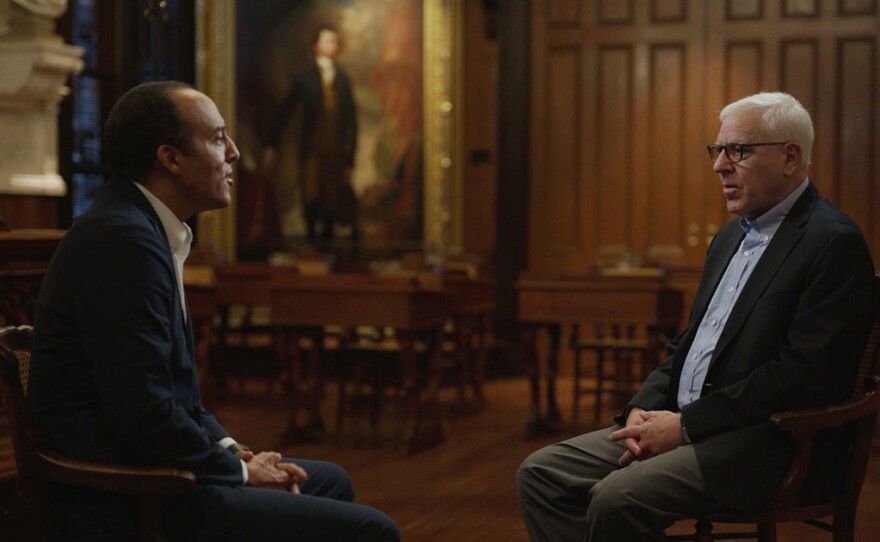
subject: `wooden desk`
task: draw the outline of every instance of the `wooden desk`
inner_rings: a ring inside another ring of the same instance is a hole
[[[456,398],[454,407],[456,415],[466,415],[478,413],[485,408],[486,403],[482,388],[485,376],[488,359],[488,338],[491,327],[491,319],[495,309],[495,287],[491,281],[469,277],[466,273],[452,272],[437,273],[433,271],[400,271],[402,272],[385,273],[377,276],[397,278],[411,277],[417,280],[419,284],[429,289],[442,289],[449,297],[451,306],[454,341],[447,341],[448,351],[453,353],[457,362]]]
[[[439,385],[439,347],[431,357],[428,382],[423,390],[418,383],[415,353],[415,337],[418,332],[433,333],[439,346],[443,325],[452,315],[449,296],[441,291],[431,291],[420,287],[414,278],[337,274],[339,275],[275,277],[270,286],[273,324],[283,331],[282,351],[287,352],[290,345],[297,352],[297,330],[312,330],[315,346],[323,345],[322,330],[327,325],[393,327],[400,343],[407,420],[403,438],[402,450],[405,456],[433,446],[444,440],[436,397]],[[308,413],[307,426],[323,426],[318,408],[321,386],[318,356],[320,347],[310,349],[310,369],[308,379],[296,378],[299,389],[293,390],[293,417],[302,408]]]
[[[516,284],[525,360],[531,384],[531,405],[526,434],[533,435],[557,429],[562,421],[556,402],[555,385],[558,369],[558,353],[562,326],[583,323],[626,323],[645,326],[649,335],[649,343],[654,345],[653,354],[658,357],[662,346],[656,342],[662,331],[671,337],[680,323],[682,312],[682,293],[666,286],[663,277],[639,276],[596,276],[557,278],[521,277]],[[546,395],[546,415],[541,413],[539,358],[536,347],[536,335],[541,328],[549,329],[551,346],[547,364]]]

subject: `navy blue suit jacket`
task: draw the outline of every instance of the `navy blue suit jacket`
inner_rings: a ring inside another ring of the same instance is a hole
[[[46,272],[36,308],[34,346],[28,398],[29,413],[46,446],[72,458],[97,463],[172,467],[194,472],[198,484],[240,486],[244,480],[240,460],[217,443],[229,434],[200,403],[191,327],[183,317],[173,261],[164,228],[148,200],[130,180],[114,179],[102,190],[90,210],[77,220],[59,245]]]

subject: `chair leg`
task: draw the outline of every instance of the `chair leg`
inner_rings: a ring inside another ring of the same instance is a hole
[[[855,520],[855,507],[852,508],[852,513],[845,513],[838,511],[833,517],[832,528],[833,526],[833,542],[854,542]]]
[[[338,439],[342,435],[345,412],[347,404],[346,397],[346,388],[347,378],[345,374],[344,375],[345,370],[344,367],[338,376],[337,385],[337,399],[336,422],[336,434]]]
[[[713,528],[713,524],[709,521],[705,519],[698,519],[695,525],[695,531],[694,538],[695,542],[714,542],[715,539],[712,533]]]
[[[139,538],[141,542],[163,542],[167,539],[162,530],[162,501],[156,497],[147,496],[139,498],[139,505],[138,518]]]
[[[574,371],[573,380],[574,378],[573,387],[573,399],[572,422],[572,426],[577,428],[579,409],[579,400],[581,392],[580,384],[581,374],[581,351],[579,348],[575,348],[574,362],[573,367]]]
[[[604,391],[604,382],[605,350],[601,348],[596,350],[596,386],[595,421],[598,423],[601,419],[602,400]]]
[[[776,534],[776,523],[764,523],[757,525],[757,537],[759,542],[776,542],[777,539]]]

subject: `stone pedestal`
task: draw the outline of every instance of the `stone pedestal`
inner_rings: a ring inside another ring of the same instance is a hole
[[[0,0],[0,104],[0,195],[61,196],[66,193],[66,185],[58,173],[57,119],[60,100],[70,91],[65,82],[69,75],[80,71],[83,65],[81,49],[64,43],[53,31],[53,21],[66,9],[66,0]]]

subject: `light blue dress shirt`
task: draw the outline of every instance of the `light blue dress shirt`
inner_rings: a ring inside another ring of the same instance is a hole
[[[679,409],[699,398],[716,345],[730,313],[747,281],[783,220],[799,197],[807,188],[809,180],[805,179],[803,183],[780,203],[758,218],[752,221],[740,217],[739,221],[745,235],[736,253],[731,260],[715,291],[697,331],[696,335],[683,365],[677,398]]]

